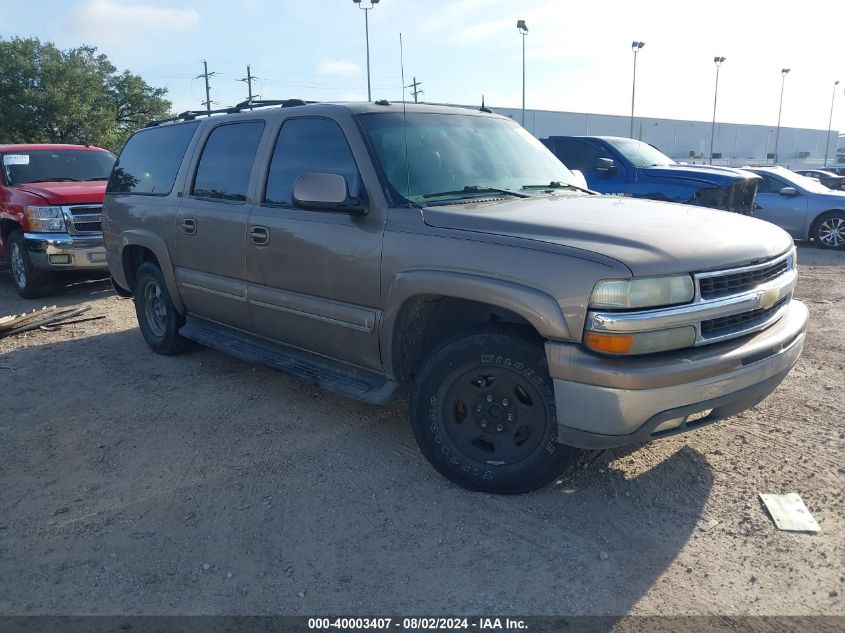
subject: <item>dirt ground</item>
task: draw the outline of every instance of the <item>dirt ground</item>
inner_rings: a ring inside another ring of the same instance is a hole
[[[801,245],[798,297],[807,303],[812,317],[803,359],[776,392],[757,407],[733,419],[691,433],[632,448],[586,453],[558,484],[528,496],[498,497],[461,490],[438,476],[420,456],[401,407],[379,408],[344,399],[269,370],[197,346],[174,358],[150,352],[136,328],[133,303],[116,297],[105,280],[80,282],[46,301],[20,301],[6,271],[0,271],[0,316],[50,304],[88,304],[105,319],[0,340],[0,614],[569,614],[845,614],[845,335],[845,255]],[[817,535],[777,531],[757,494],[798,492],[822,527]]]

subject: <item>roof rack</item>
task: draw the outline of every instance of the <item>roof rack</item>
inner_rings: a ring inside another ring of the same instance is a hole
[[[180,121],[186,121],[193,120],[200,116],[208,116],[218,114],[231,114],[238,113],[244,110],[251,110],[256,108],[276,106],[287,107],[301,106],[316,103],[318,101],[307,101],[300,99],[272,100],[256,100],[254,99],[241,102],[234,106],[230,107],[212,110],[197,110],[185,111],[173,117],[149,121],[144,128],[154,127],[162,124]]]

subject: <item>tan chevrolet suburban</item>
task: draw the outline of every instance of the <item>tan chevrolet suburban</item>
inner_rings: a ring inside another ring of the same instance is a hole
[[[118,291],[134,296],[140,331],[156,353],[174,354],[187,338],[278,369],[352,398],[378,403],[408,396],[410,421],[421,450],[438,471],[463,487],[497,493],[524,493],[557,479],[578,448],[601,448],[651,440],[719,421],[759,403],[783,380],[802,352],[808,310],[792,297],[797,275],[794,242],[781,228],[752,218],[692,206],[600,195],[579,188],[571,173],[537,140],[511,120],[482,111],[412,104],[309,104],[293,101],[244,103],[225,114],[199,117],[197,112],[148,126],[131,137],[116,163],[107,188],[102,221],[109,267]]]

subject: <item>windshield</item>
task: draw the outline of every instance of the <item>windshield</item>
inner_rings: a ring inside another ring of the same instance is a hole
[[[633,139],[613,139],[610,143],[615,148],[629,161],[637,167],[646,167],[672,165],[677,164],[676,162],[652,146],[640,141]]]
[[[28,183],[108,180],[115,158],[111,153],[101,150],[42,149],[44,150],[13,151],[2,155],[2,167],[6,183],[11,186]]]
[[[519,192],[526,186],[557,184],[561,185],[578,184],[571,172],[535,138],[515,122],[503,119],[473,115],[418,113],[376,113],[358,115],[359,122],[372,147],[385,178],[392,198],[419,203],[452,198],[476,197],[511,191]],[[407,162],[405,143],[407,133]]]

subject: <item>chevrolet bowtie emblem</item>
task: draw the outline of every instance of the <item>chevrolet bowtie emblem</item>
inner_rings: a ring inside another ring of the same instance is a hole
[[[758,295],[758,306],[762,309],[770,309],[780,298],[780,290],[777,288],[773,288],[760,292]]]

